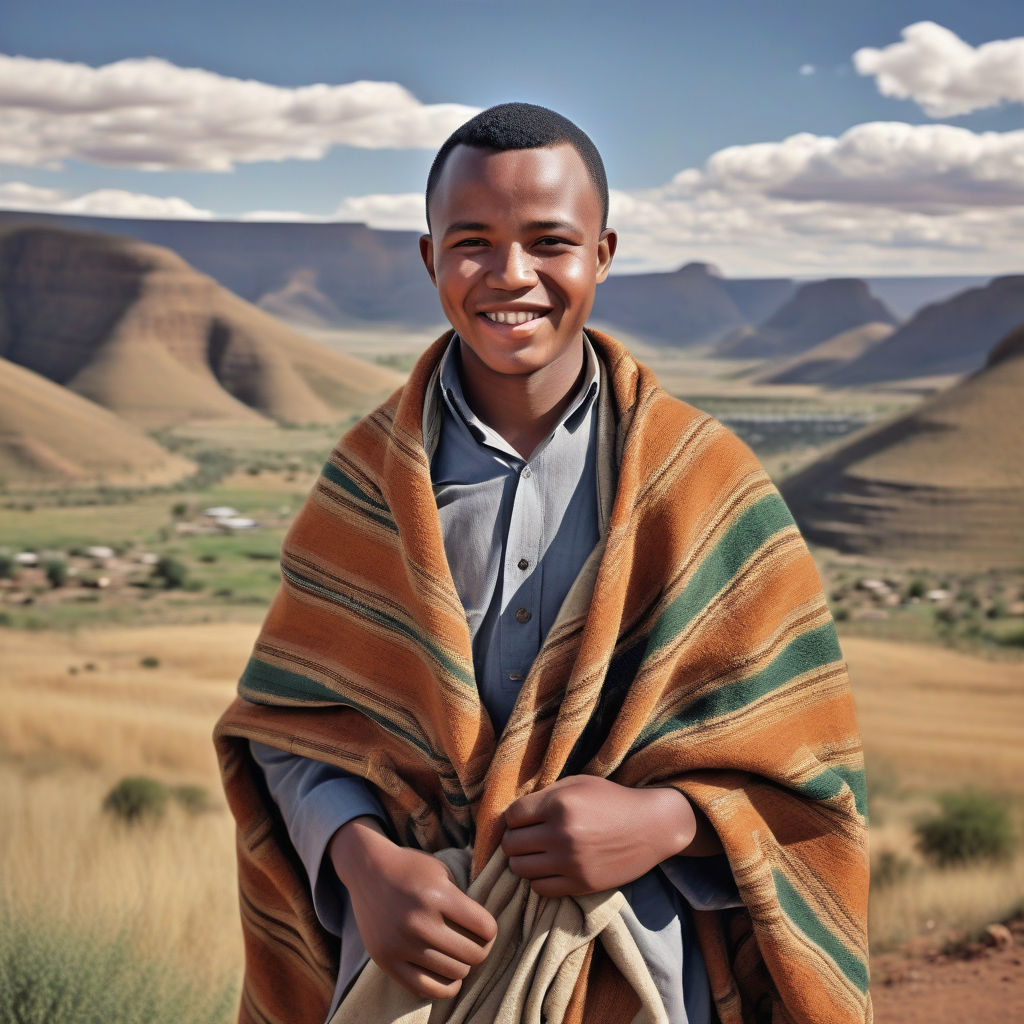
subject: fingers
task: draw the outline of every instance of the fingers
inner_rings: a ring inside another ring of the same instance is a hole
[[[503,836],[501,843],[502,850],[509,858],[528,854],[539,853],[549,848],[554,837],[551,828],[545,823],[522,826],[508,827]]]
[[[417,997],[431,1000],[449,998],[455,995],[462,987],[462,979],[452,980],[436,975],[420,966],[404,961],[388,971],[392,978]]]
[[[444,905],[440,908],[447,924],[468,942],[484,948],[484,956],[489,949],[497,933],[497,924],[492,915],[482,906],[453,885],[453,891]]]
[[[541,790],[534,793],[528,794],[516,800],[506,809],[504,817],[507,828],[514,829],[541,822],[545,819],[544,811],[548,799],[546,795],[547,790]]]

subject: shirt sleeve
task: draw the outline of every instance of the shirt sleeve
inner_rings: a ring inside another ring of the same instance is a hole
[[[341,936],[345,930],[348,917],[348,899],[330,864],[325,862],[327,846],[337,829],[354,818],[365,815],[377,816],[387,828],[387,818],[371,786],[362,779],[333,766],[256,742],[250,741],[252,755],[262,769],[272,796],[280,810],[293,845],[308,874],[316,913],[323,926],[333,934]]]
[[[689,857],[678,855],[670,858],[659,865],[660,869],[689,905],[696,910],[719,910],[743,906],[725,854],[703,857]]]

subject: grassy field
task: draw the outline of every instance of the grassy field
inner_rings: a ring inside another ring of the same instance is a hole
[[[231,822],[220,794],[210,736],[215,719],[228,702],[255,635],[254,623],[216,623],[63,633],[3,632],[6,671],[0,679],[0,750],[0,811],[7,826],[0,836],[0,858],[5,865],[3,897],[34,915],[107,921],[112,931],[126,928],[144,950],[170,956],[210,987],[236,976],[240,965]],[[872,940],[880,949],[929,931],[972,928],[1010,913],[1024,892],[1024,854],[996,866],[942,870],[926,865],[915,852],[911,825],[938,792],[970,783],[1006,794],[1021,828],[1024,802],[1024,745],[1019,742],[1024,709],[1023,662],[850,636],[845,642],[868,758],[873,814],[873,859],[889,854],[910,867],[872,893]],[[120,777],[142,774],[170,784],[189,783],[207,788],[213,810],[196,816],[173,807],[164,821],[138,828],[120,826],[101,811],[103,795]]]

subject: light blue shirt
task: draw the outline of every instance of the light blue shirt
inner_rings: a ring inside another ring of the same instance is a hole
[[[601,413],[602,368],[587,338],[581,385],[553,430],[526,460],[472,411],[462,389],[458,339],[446,351],[424,413],[424,435],[449,567],[466,613],[473,646],[474,669],[482,701],[499,735],[508,719],[521,685],[568,592],[605,528],[598,450],[599,432],[615,430]],[[368,783],[332,767],[253,742],[252,749],[310,878],[315,908],[324,927],[341,937],[341,965],[332,1011],[367,958],[344,890],[323,857],[332,835],[348,820],[367,813],[388,820]],[[715,909],[740,904],[725,858],[675,858],[623,888],[631,913],[625,915],[662,996],[672,1024],[705,1024],[711,1017],[709,987],[688,907]]]

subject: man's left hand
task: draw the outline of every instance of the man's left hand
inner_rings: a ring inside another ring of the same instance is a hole
[[[629,788],[596,776],[569,776],[540,791],[519,798],[505,812],[506,830],[501,844],[514,874],[531,881],[533,892],[550,897],[598,892],[623,886],[646,873],[662,861],[687,849],[698,833],[698,819],[687,797],[673,788]]]

